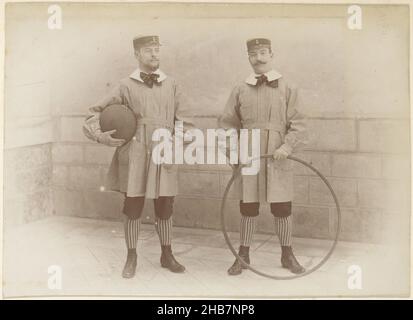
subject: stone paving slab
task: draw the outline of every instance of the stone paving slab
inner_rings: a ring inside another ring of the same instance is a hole
[[[176,257],[188,270],[183,274],[174,274],[160,267],[160,251],[159,242],[153,225],[143,224],[139,235],[137,275],[132,279],[122,279],[121,274],[126,254],[122,223],[118,222],[69,217],[52,217],[18,227],[5,233],[3,291],[4,297],[50,296],[71,295],[94,296],[174,297],[259,298],[291,297],[397,295],[407,293],[408,286],[396,280],[400,267],[392,262],[398,253],[394,248],[362,243],[339,242],[336,250],[329,261],[314,273],[299,279],[279,281],[268,279],[247,270],[238,276],[228,276],[226,271],[235,259],[228,248],[221,231],[175,227],[173,249]],[[279,243],[275,236],[267,234],[257,234],[251,249],[252,266],[268,274],[279,276],[291,276],[288,270],[281,268]],[[331,245],[331,240],[294,238],[294,250],[298,259],[307,269],[320,261]],[[355,264],[363,269],[363,290],[348,289],[348,267]],[[62,271],[62,289],[54,290],[48,287],[49,276],[48,268],[53,265],[60,266]],[[240,236],[236,233],[228,233],[235,247]]]

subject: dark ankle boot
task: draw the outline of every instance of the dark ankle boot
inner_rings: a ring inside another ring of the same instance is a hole
[[[160,261],[161,265],[163,268],[167,268],[171,271],[175,273],[181,273],[185,271],[185,267],[178,262],[177,262],[172,253],[171,246],[169,245],[167,246],[161,246],[162,253],[161,256]]]
[[[241,262],[237,259],[236,259],[232,266],[228,269],[228,274],[231,275],[238,275],[242,273],[242,269],[246,269],[248,268],[241,264]],[[249,247],[244,246],[240,246],[239,249],[238,255],[248,264],[250,264],[249,251]]]
[[[130,278],[134,277],[136,271],[137,263],[137,256],[136,252],[128,252],[127,258],[122,274],[123,278]]]
[[[283,268],[285,268],[289,269],[292,273],[296,274],[300,274],[306,272],[305,268],[301,266],[294,255],[291,247],[289,246],[282,246],[282,250],[281,263]]]

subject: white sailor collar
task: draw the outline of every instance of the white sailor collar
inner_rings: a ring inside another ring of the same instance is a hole
[[[263,74],[268,77],[268,81],[273,81],[278,79],[282,77],[282,75],[275,70],[273,69]],[[256,77],[259,77],[260,75],[261,74],[252,73],[246,78],[245,82],[248,84],[252,85],[256,85],[257,81]]]
[[[142,72],[144,72],[139,68],[137,68],[130,76],[130,78],[137,80],[141,82],[145,82],[141,79],[140,74]],[[159,69],[158,69],[152,73],[155,74],[159,75],[158,81],[161,82],[167,78],[167,76],[164,72]]]

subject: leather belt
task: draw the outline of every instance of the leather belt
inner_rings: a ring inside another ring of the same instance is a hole
[[[269,130],[281,132],[285,132],[285,127],[281,125],[274,123],[268,122],[262,121],[264,122],[254,121],[242,121],[242,127],[246,129],[256,129]]]

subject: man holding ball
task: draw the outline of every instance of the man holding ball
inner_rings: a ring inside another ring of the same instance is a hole
[[[156,163],[152,161],[152,133],[157,129],[162,128],[170,130],[173,135],[175,120],[183,121],[185,131],[193,126],[186,116],[188,110],[180,88],[174,80],[159,69],[160,61],[160,44],[158,36],[141,36],[133,39],[134,52],[139,66],[130,76],[120,81],[110,94],[89,109],[90,113],[86,119],[83,129],[86,136],[93,141],[113,147],[117,147],[111,163],[106,182],[106,189],[121,192],[125,195],[123,212],[126,216],[125,229],[125,237],[127,249],[127,257],[122,276],[126,278],[134,277],[137,264],[137,245],[140,223],[140,219],[144,205],[145,198],[154,200],[155,218],[155,227],[160,240],[161,250],[161,266],[175,273],[182,273],[186,269],[173,256],[171,246],[173,204],[177,191],[177,171],[175,166]],[[129,141],[111,136],[116,134],[116,130],[102,132],[100,124],[100,116],[105,108],[114,104],[122,105],[132,110],[136,120],[137,127],[135,135]]]

